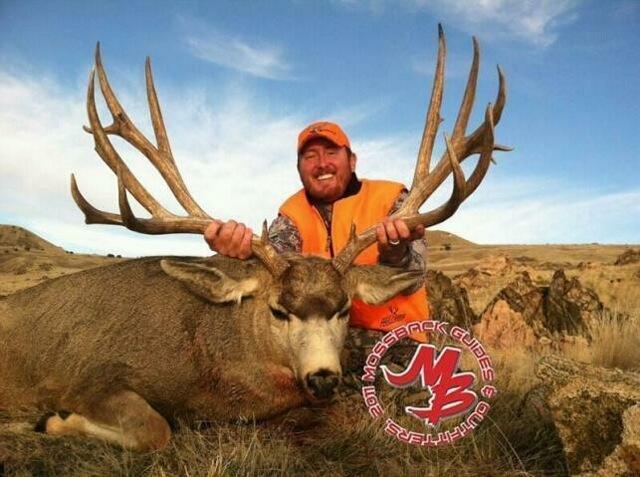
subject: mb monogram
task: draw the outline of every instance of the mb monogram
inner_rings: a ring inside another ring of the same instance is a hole
[[[438,426],[445,421],[457,417],[461,421],[451,429],[426,433],[407,429],[389,417],[385,421],[384,429],[386,433],[405,443],[427,446],[438,446],[451,443],[471,433],[485,417],[491,407],[488,401],[498,393],[493,383],[496,377],[490,358],[481,343],[466,330],[442,321],[428,320],[407,324],[387,333],[374,346],[366,361],[364,368],[362,394],[369,413],[375,419],[380,419],[386,413],[378,397],[375,384],[378,368],[382,376],[381,385],[396,388],[416,387],[427,390],[430,395],[423,405],[404,406],[405,413],[423,424],[421,428],[436,431]],[[456,344],[444,346],[440,352],[433,344],[419,344],[404,370],[395,372],[380,363],[385,353],[399,341],[417,333],[426,333],[432,336],[441,335]],[[478,371],[460,371],[459,367],[462,354],[465,350],[473,354]]]

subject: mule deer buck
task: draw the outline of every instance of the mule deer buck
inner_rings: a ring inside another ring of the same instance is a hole
[[[252,238],[254,258],[245,261],[223,257],[164,257],[142,258],[54,279],[10,296],[0,303],[0,410],[37,409],[48,412],[40,425],[51,435],[84,435],[100,438],[136,450],[162,449],[171,437],[169,422],[177,418],[206,420],[265,419],[310,402],[331,398],[341,378],[340,355],[348,325],[348,312],[353,296],[375,305],[416,286],[422,279],[421,273],[380,266],[355,266],[352,261],[375,241],[375,227],[352,234],[345,248],[332,260],[289,253],[278,254],[267,241],[265,225],[262,236]],[[98,46],[87,92],[88,118],[97,153],[117,176],[120,214],[96,210],[81,194],[72,175],[72,196],[90,224],[114,224],[145,234],[202,233],[212,219],[190,196],[173,159],[155,90],[149,60],[146,64],[146,88],[157,145],[152,144],[129,119],[113,92],[103,67]],[[430,159],[439,122],[444,80],[445,40],[440,28],[436,73],[413,182],[408,198],[397,213],[412,229],[419,224],[430,226],[445,221],[482,182],[495,150],[507,150],[494,142],[494,126],[499,120],[506,100],[504,75],[498,69],[499,87],[495,106],[489,104],[480,127],[465,135],[474,100],[480,57],[475,37],[473,60],[464,96],[451,137],[445,137],[447,151],[431,171]],[[121,160],[108,136],[121,136],[152,162],[188,215],[176,216],[157,202]],[[453,191],[446,204],[423,214],[417,210],[452,171]],[[104,128],[98,117],[94,95],[95,72],[114,123]],[[459,162],[476,153],[480,158],[469,179],[465,180]],[[150,218],[135,218],[128,201],[129,193],[151,214]]]

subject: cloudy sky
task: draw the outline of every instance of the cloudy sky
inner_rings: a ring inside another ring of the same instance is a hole
[[[497,132],[498,142],[515,147],[514,153],[500,153],[481,187],[442,228],[479,243],[640,243],[640,1],[513,0],[361,0],[308,1],[122,2],[2,0],[0,4],[0,222],[24,226],[68,250],[133,255],[166,253],[203,255],[208,250],[199,236],[143,236],[114,226],[86,225],[69,194],[69,176],[74,171],[82,192],[100,209],[117,211],[116,179],[93,150],[93,139],[80,128],[86,122],[86,87],[96,41],[101,41],[103,60],[114,88],[129,115],[151,139],[144,85],[144,58],[151,55],[157,87],[175,158],[197,202],[217,218],[237,218],[254,227],[275,216],[279,204],[300,187],[295,165],[295,142],[298,131],[314,119],[338,120],[346,129],[359,156],[359,175],[410,182],[430,90],[437,44],[437,22],[445,27],[448,49],[442,131],[451,131],[471,60],[471,35],[476,34],[481,44],[481,72],[471,130],[482,118],[482,111],[497,91],[496,63],[502,65],[508,80],[508,102]],[[122,141],[113,140],[128,165],[160,200],[177,213],[181,210],[147,160]],[[423,207],[427,211],[449,195],[449,183]],[[103,123],[111,122],[105,107],[99,104]],[[436,153],[443,150],[441,134]]]

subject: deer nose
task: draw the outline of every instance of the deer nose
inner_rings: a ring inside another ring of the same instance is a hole
[[[319,371],[307,374],[306,381],[307,387],[314,397],[318,399],[326,399],[332,397],[340,381],[340,375],[333,371],[326,369],[320,369]]]

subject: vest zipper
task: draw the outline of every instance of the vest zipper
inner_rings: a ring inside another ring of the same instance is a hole
[[[327,227],[327,225],[322,214],[316,206],[312,206],[312,208],[320,219],[321,222],[325,228],[327,232],[327,239],[325,245],[325,251],[329,252],[330,258],[334,257],[333,243],[331,230],[332,226],[333,222],[333,211],[334,207],[332,205],[330,221],[331,222],[331,226]]]
[[[333,241],[332,236],[333,217],[335,206],[335,202],[334,202],[331,207],[330,225],[327,232],[328,236],[328,241],[330,256],[331,258],[335,258],[334,257]]]

